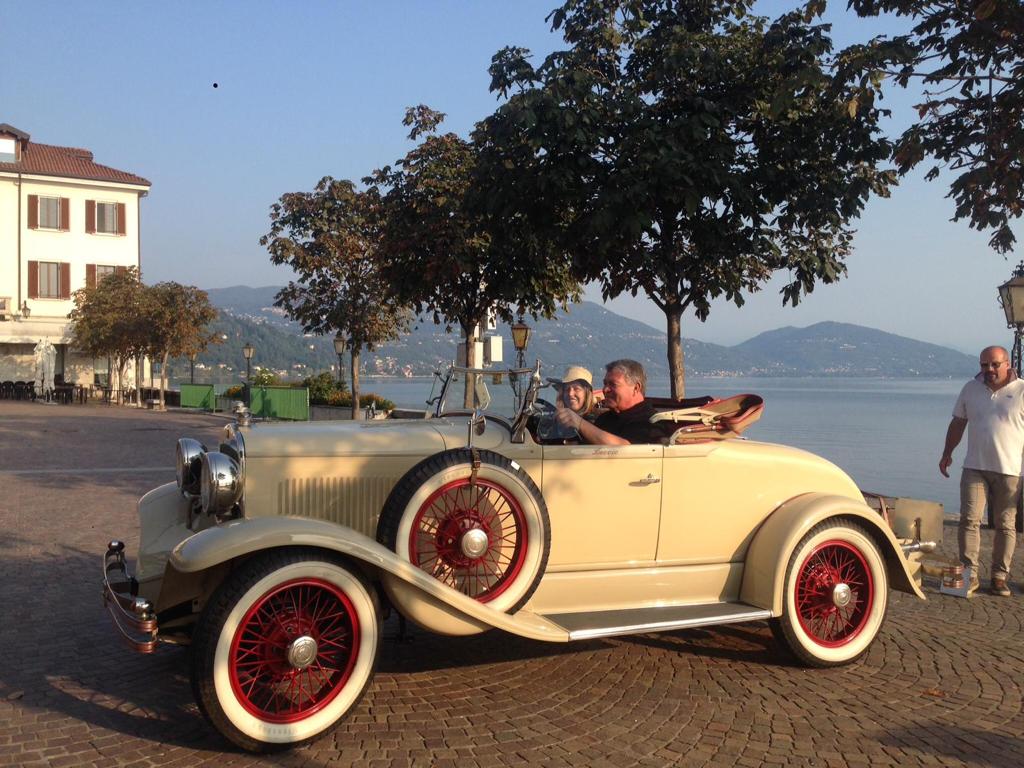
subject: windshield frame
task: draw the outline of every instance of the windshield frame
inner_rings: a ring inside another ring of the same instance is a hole
[[[439,370],[435,375],[442,381],[440,394],[428,400],[428,405],[434,405],[433,418],[445,416],[471,414],[479,412],[496,417],[511,424],[514,437],[520,425],[525,425],[526,420],[533,412],[539,391],[544,387],[540,375],[541,364],[538,360],[534,367],[530,368],[507,367],[503,368],[481,368],[462,366],[451,364],[443,374]],[[448,407],[448,399],[453,395],[456,383],[464,381],[470,376],[496,376],[508,377],[508,384],[517,400],[517,406],[512,414],[490,411],[486,408],[468,408],[461,403],[455,407]]]

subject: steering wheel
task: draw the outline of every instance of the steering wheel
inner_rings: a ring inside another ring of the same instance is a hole
[[[546,400],[538,397],[534,402],[533,407],[533,413],[537,415],[553,414],[557,409],[555,405]]]
[[[536,437],[541,444],[550,443],[559,444],[569,440],[579,440],[579,434],[576,429],[562,426],[557,420],[555,415],[558,409],[553,404],[546,400],[539,398],[534,402],[533,416],[536,420]]]

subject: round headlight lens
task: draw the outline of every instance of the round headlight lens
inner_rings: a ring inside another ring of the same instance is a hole
[[[238,502],[242,492],[241,472],[237,463],[227,455],[217,452],[208,452],[201,455],[200,501],[202,510],[206,513],[219,513],[229,510]]]
[[[193,496],[199,494],[201,473],[200,464],[200,457],[206,450],[204,446],[196,440],[189,438],[182,438],[178,440],[176,451],[176,477],[179,490],[186,494]]]

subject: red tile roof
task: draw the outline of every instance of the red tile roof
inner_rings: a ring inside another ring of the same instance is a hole
[[[27,141],[20,162],[0,162],[0,172],[10,172],[74,178],[140,185],[151,186],[149,181],[137,175],[95,163],[92,152],[79,148],[54,146]]]

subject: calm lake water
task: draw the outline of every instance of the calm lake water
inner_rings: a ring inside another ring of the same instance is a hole
[[[959,506],[958,477],[966,443],[956,451],[950,479],[938,472],[938,460],[954,403],[964,380],[944,380],[714,378],[688,378],[686,395],[723,397],[744,392],[762,395],[766,404],[761,420],[745,433],[751,439],[788,444],[814,452],[834,462],[848,472],[862,489],[892,495],[934,500],[943,503],[947,515],[958,515]],[[428,378],[366,378],[361,383],[364,392],[371,391],[394,401],[399,407],[424,408],[433,382]],[[654,396],[670,391],[667,379],[652,379],[647,390]]]

